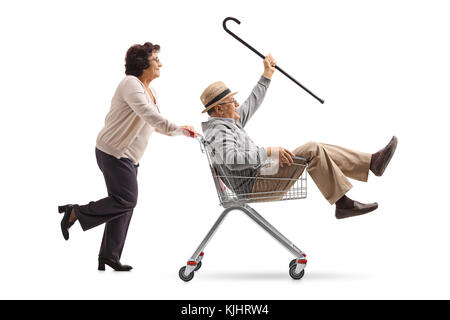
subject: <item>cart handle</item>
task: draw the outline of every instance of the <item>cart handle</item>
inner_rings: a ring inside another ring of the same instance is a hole
[[[199,138],[203,136],[201,134],[185,128],[184,130],[183,128],[183,134],[188,137],[195,138]]]

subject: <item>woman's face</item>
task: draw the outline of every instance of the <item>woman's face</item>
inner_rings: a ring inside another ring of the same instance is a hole
[[[147,73],[148,78],[152,80],[159,77],[160,75],[160,69],[162,66],[162,65],[159,60],[158,56],[158,52],[154,51],[153,51],[151,56],[149,58],[150,65],[146,70],[145,68],[144,72]]]

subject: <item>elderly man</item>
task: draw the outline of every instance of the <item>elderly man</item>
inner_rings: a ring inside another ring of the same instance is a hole
[[[381,176],[395,152],[397,141],[395,135],[386,147],[373,154],[360,152],[337,146],[322,143],[310,142],[296,148],[292,152],[283,147],[258,147],[250,138],[244,129],[245,125],[261,105],[275,69],[276,61],[271,55],[267,55],[264,60],[264,72],[248,98],[241,106],[233,97],[238,92],[231,92],[223,82],[215,82],[205,89],[200,98],[204,106],[203,113],[207,112],[210,116],[208,121],[201,123],[214,165],[219,174],[230,178],[223,182],[238,195],[284,189],[285,193],[292,184],[285,183],[281,184],[275,180],[285,178],[296,179],[302,174],[304,166],[294,166],[295,156],[305,158],[308,162],[308,172],[325,198],[332,204],[336,204],[335,217],[339,219],[365,214],[377,209],[378,203],[364,204],[349,198],[346,194],[353,187],[348,178],[367,182],[369,170],[377,176]],[[272,179],[262,179],[265,177],[272,177]],[[276,172],[270,172],[274,167]]]

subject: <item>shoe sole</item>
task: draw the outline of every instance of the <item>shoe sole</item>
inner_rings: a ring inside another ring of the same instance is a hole
[[[335,214],[336,219],[343,219],[347,218],[352,217],[363,215],[371,212],[377,209],[378,208],[378,204],[375,204],[377,205],[364,211],[355,212],[350,210],[346,211],[339,215]]]

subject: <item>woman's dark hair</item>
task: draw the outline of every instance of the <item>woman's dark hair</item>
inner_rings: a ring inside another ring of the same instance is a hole
[[[132,75],[138,77],[142,75],[144,69],[147,69],[150,65],[149,61],[149,57],[151,56],[153,51],[159,52],[160,46],[156,44],[155,45],[149,42],[147,42],[142,45],[136,44],[130,47],[127,51],[125,59],[125,75]]]

